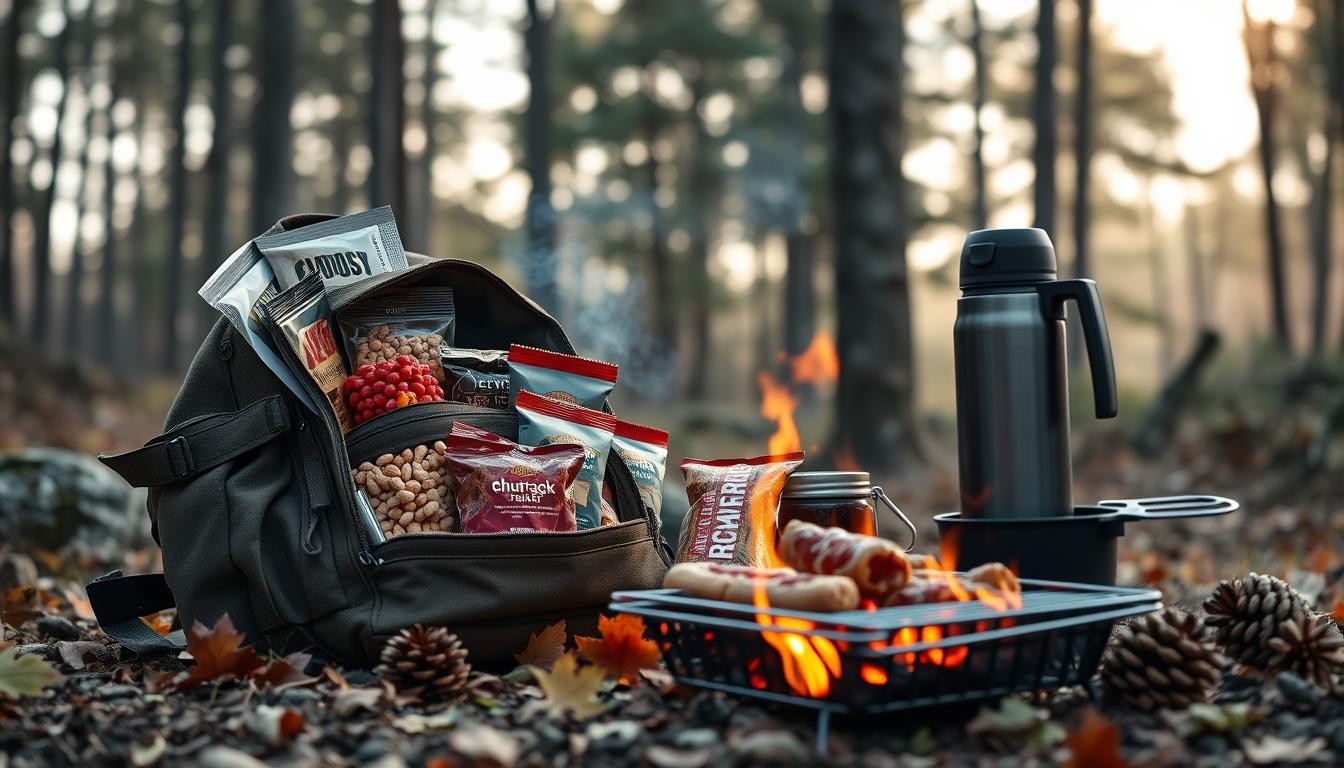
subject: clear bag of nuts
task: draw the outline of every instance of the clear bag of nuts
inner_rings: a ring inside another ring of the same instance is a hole
[[[453,345],[455,325],[455,308],[452,289],[447,287],[420,287],[405,290],[392,295],[364,300],[342,311],[338,318],[344,335],[352,369],[356,369],[365,364],[374,364],[403,355],[410,355],[427,365],[440,384],[444,383],[444,372],[441,361],[441,350]]]
[[[447,468],[443,455],[444,443],[438,440],[433,446],[419,445],[405,449],[398,454],[386,453],[371,462],[361,462],[353,471],[355,483],[369,494],[376,520],[387,539],[409,533],[442,533],[454,531],[457,522],[454,480]]]

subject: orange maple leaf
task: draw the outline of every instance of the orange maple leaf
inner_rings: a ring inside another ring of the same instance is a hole
[[[566,631],[566,622],[562,620],[547,627],[540,632],[531,634],[525,649],[514,656],[519,665],[530,665],[549,670],[565,651]]]
[[[171,616],[165,616],[163,612],[157,612],[141,618],[159,635],[168,635],[172,630],[173,620]]]
[[[1093,707],[1089,707],[1083,714],[1078,724],[1066,735],[1066,743],[1071,752],[1071,757],[1065,764],[1065,768],[1128,768],[1128,763],[1119,755],[1120,734],[1116,725]]]
[[[199,621],[194,622],[187,638],[187,650],[197,663],[177,678],[174,688],[179,692],[189,690],[204,682],[246,678],[263,665],[252,645],[243,645],[243,635],[236,630],[229,615],[225,612],[210,629]]]
[[[309,676],[304,672],[312,659],[311,654],[297,652],[281,658],[274,658],[264,666],[252,673],[251,677],[259,685],[269,684],[275,687],[299,685],[318,681],[316,677]]]
[[[645,627],[642,617],[629,614],[621,614],[613,618],[603,615],[599,617],[600,638],[575,636],[575,640],[581,653],[589,660],[609,674],[618,677],[619,681],[628,685],[638,685],[640,670],[656,668],[662,656],[656,644],[644,637]]]

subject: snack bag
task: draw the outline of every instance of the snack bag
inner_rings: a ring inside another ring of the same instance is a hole
[[[781,492],[789,476],[803,461],[804,453],[799,452],[744,459],[724,459],[709,461],[686,459],[681,465],[691,506],[682,526],[676,562],[705,561],[763,567],[778,567],[781,563],[775,553],[778,505]]]
[[[618,367],[614,364],[513,344],[507,356],[510,374],[511,402],[516,401],[518,393],[525,389],[547,397],[577,404],[590,409],[601,410],[617,379]]]
[[[443,385],[444,373],[440,359],[441,350],[452,344],[455,328],[455,308],[453,290],[449,287],[426,286],[408,289],[392,295],[365,300],[344,309],[339,318],[349,358],[353,368],[394,359],[401,355],[410,355],[429,367],[436,380]]]
[[[644,505],[656,516],[661,514],[662,488],[668,451],[668,433],[657,429],[618,420],[613,439],[613,448],[622,458],[630,468]]]
[[[353,427],[353,421],[344,399],[344,384],[348,371],[334,336],[335,324],[320,274],[310,273],[308,277],[281,293],[262,307],[269,320],[282,330],[298,357],[326,397],[338,420],[343,435]]]
[[[546,397],[524,390],[517,394],[517,408],[519,419],[519,442],[525,445],[539,446],[557,443],[568,443],[580,446],[584,454],[583,467],[570,492],[575,503],[578,529],[583,530],[601,527],[601,495],[607,461],[617,419],[612,415]]]
[[[444,374],[443,387],[448,401],[480,407],[507,410],[510,406],[510,385],[507,352],[500,350],[484,350],[444,347],[441,351],[441,363]]]
[[[537,447],[521,446],[500,436],[473,428],[461,429],[456,422],[452,431],[444,440],[447,465],[458,485],[457,503],[462,533],[533,532],[564,532],[576,530],[575,506],[569,490],[578,476],[584,461],[583,449],[578,445],[559,443]]]
[[[200,296],[229,320],[235,329],[247,342],[266,366],[315,414],[320,414],[319,405],[311,398],[294,373],[282,360],[269,332],[263,323],[260,311],[262,305],[274,298],[279,292],[272,267],[250,241],[227,258],[198,291]]]
[[[379,274],[404,270],[408,263],[390,207],[383,207],[287,231],[263,236],[254,241],[257,248],[269,262],[281,289],[288,289],[310,273],[320,273],[327,289],[332,289],[354,283]]]

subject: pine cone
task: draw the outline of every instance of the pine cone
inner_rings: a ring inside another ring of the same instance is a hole
[[[1220,679],[1223,659],[1196,615],[1169,607],[1161,612],[1141,617],[1118,629],[1106,656],[1100,676],[1108,698],[1136,709],[1145,710],[1182,707],[1208,700]]]
[[[1267,644],[1272,651],[1267,670],[1277,672],[1292,672],[1326,690],[1335,691],[1341,690],[1339,678],[1344,672],[1344,636],[1328,615],[1304,615],[1286,620],[1278,626],[1276,635],[1268,640]]]
[[[384,647],[381,653],[381,664],[376,671],[402,694],[428,701],[452,697],[464,689],[471,669],[467,659],[468,653],[456,635],[441,627],[428,627],[418,624],[408,629],[402,629]]]
[[[1248,666],[1267,671],[1275,651],[1269,644],[1270,639],[1279,634],[1279,627],[1288,620],[1301,621],[1310,615],[1310,610],[1304,598],[1282,579],[1253,572],[1232,581],[1223,580],[1203,605],[1208,615],[1205,623],[1214,629],[1214,639],[1232,659]]]

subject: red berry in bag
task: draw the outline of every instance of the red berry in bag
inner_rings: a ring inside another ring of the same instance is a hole
[[[344,383],[344,392],[357,425],[384,413],[419,403],[444,401],[444,395],[428,365],[421,363],[413,357],[403,355],[380,363],[362,365]]]

